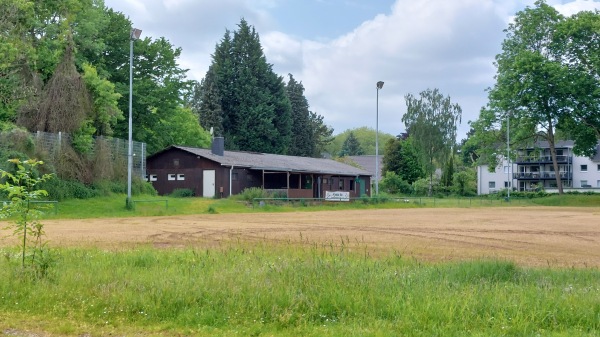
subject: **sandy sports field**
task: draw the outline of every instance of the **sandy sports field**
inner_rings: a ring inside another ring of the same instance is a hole
[[[373,256],[395,252],[404,256],[429,261],[444,261],[488,257],[508,259],[527,266],[600,267],[600,208],[528,207],[504,208],[454,208],[331,211],[279,213],[227,214],[73,220],[50,220],[44,221],[49,246],[95,246],[105,249],[117,249],[143,244],[165,249],[191,246],[209,248],[223,246],[233,242],[261,241],[308,245],[341,246],[343,241],[344,248],[368,253]],[[1,231],[0,246],[13,245],[15,240],[7,237],[8,230]]]

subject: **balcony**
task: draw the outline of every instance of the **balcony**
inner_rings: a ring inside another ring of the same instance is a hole
[[[519,180],[553,180],[557,178],[555,172],[520,172],[513,174],[513,178]],[[560,178],[563,180],[572,179],[572,172],[560,172]]]
[[[535,155],[533,156],[520,156],[516,158],[515,162],[518,164],[543,164],[552,163],[552,157],[549,155],[543,155],[539,156]],[[572,156],[562,155],[557,155],[557,164],[572,164]]]

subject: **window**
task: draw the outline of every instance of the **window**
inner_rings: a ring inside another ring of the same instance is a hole
[[[345,184],[344,179],[340,178],[339,181],[339,190],[344,190],[344,188]]]
[[[563,154],[563,150],[561,149],[557,149],[556,151],[556,155],[558,156],[562,156]]]
[[[149,180],[150,182],[157,181],[157,175],[155,174],[153,174],[149,176]]]
[[[328,179],[327,178],[323,178],[322,180],[323,184],[327,184],[328,183]]]
[[[254,179],[255,178],[251,175],[247,175],[246,178],[246,179],[248,182],[252,182]]]
[[[586,187],[590,187],[590,185],[588,185],[588,181],[586,180],[581,180],[580,184],[582,188]]]
[[[600,187],[600,180],[598,180],[597,183],[597,187]]]
[[[177,167],[175,168],[179,167],[179,159],[173,159],[173,163],[174,167]]]
[[[588,168],[587,165],[580,165],[580,171],[583,172],[587,172]]]
[[[239,173],[235,172],[233,173],[232,174],[232,181],[237,181],[238,179],[238,174]]]
[[[351,179],[349,182],[350,183],[349,190],[352,191],[354,190],[354,187],[355,181]]]
[[[504,187],[506,188],[511,187],[511,185],[510,187],[511,183],[507,181],[504,182]]]
[[[168,174],[168,179],[169,181],[173,181],[176,180],[176,174]]]
[[[178,174],[177,176],[177,180],[181,180],[181,181],[185,180],[185,175],[183,174]]]
[[[600,173],[600,164],[598,164],[597,167],[597,171],[599,171]]]
[[[512,169],[508,166],[504,166],[504,173],[506,174],[512,172]]]
[[[489,186],[490,189],[497,187],[495,186],[495,182],[494,181],[490,181],[488,186]]]

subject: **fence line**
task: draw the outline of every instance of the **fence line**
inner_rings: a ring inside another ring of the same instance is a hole
[[[60,151],[61,144],[71,144],[72,139],[70,135],[62,132],[56,133],[51,133],[38,131],[32,134],[40,148],[51,153],[55,151]],[[146,144],[142,142],[132,141],[133,154],[132,163],[132,173],[143,178],[146,173]],[[128,156],[128,140],[110,137],[98,136],[100,137],[94,137],[94,145],[97,139],[105,141],[108,145],[115,159],[117,156],[122,158],[126,163]]]

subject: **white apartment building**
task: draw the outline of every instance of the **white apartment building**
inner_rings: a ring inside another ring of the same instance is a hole
[[[514,161],[509,165],[504,157],[494,171],[490,172],[487,165],[478,166],[477,171],[478,186],[477,191],[479,195],[494,193],[511,186],[513,191],[535,191],[541,188],[547,192],[557,192],[556,174],[553,165],[548,142],[538,142],[535,147],[516,150],[517,155]],[[560,141],[555,145],[558,165],[558,173],[561,178],[563,190],[568,191],[591,191],[600,193],[600,143],[597,148],[596,155],[592,158],[577,156],[573,153],[574,141]]]

